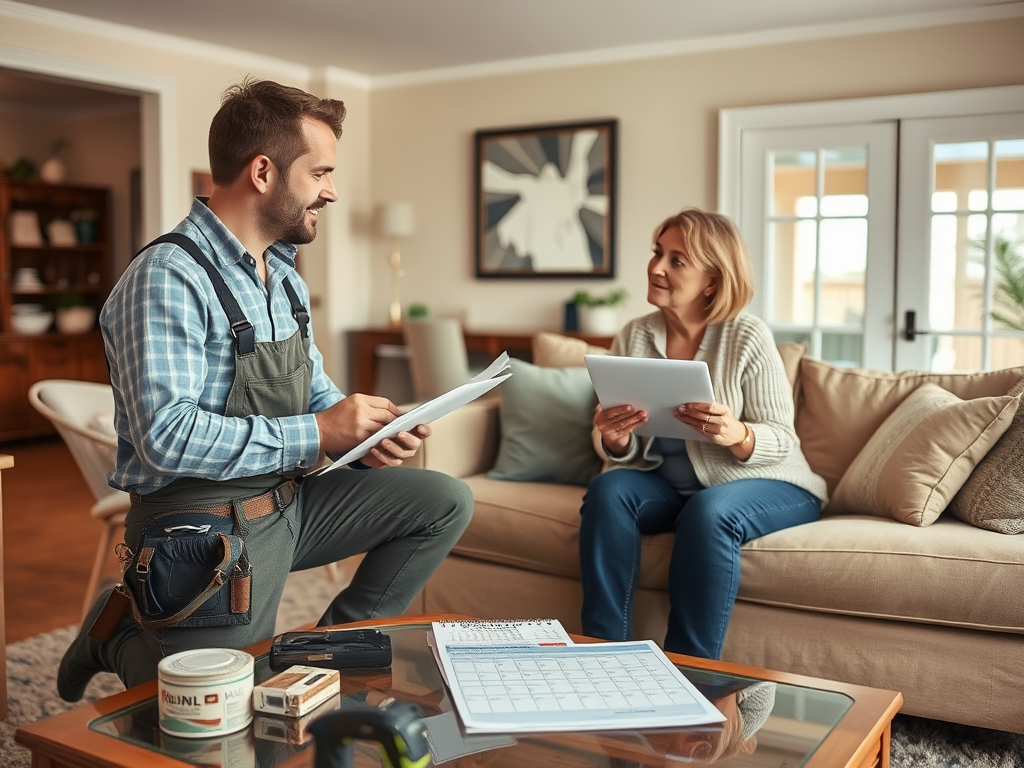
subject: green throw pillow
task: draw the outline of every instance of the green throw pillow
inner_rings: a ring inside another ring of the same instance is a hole
[[[513,375],[501,385],[500,421],[501,437],[498,456],[494,468],[487,473],[491,479],[515,481],[586,485],[599,470],[601,462],[592,445],[591,430],[594,410],[597,400],[587,369],[583,367],[559,368],[543,368],[518,359],[511,359]]]

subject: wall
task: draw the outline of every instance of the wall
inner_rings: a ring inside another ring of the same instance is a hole
[[[372,194],[376,200],[409,199],[417,206],[418,232],[403,245],[403,302],[426,302],[435,314],[461,314],[476,327],[559,328],[561,304],[578,288],[603,289],[609,283],[586,279],[478,280],[473,277],[473,132],[479,129],[607,117],[618,117],[620,130],[617,280],[631,294],[622,319],[646,312],[645,268],[653,225],[685,204],[714,208],[717,196],[717,113],[721,108],[874,96],[1024,83],[1024,58],[1020,54],[1024,19],[990,22],[696,54],[373,91]],[[387,244],[375,242],[369,321],[380,326],[387,321]]]
[[[457,314],[476,327],[559,328],[562,304],[578,287],[597,289],[608,285],[581,280],[477,280],[473,277],[472,166],[473,133],[477,129],[609,117],[620,120],[617,280],[631,294],[623,317],[646,312],[644,271],[653,224],[685,204],[713,207],[716,199],[717,113],[722,108],[1024,83],[1024,57],[1018,55],[1024,20],[1016,19],[712,52],[374,90],[335,83],[289,63],[247,54],[219,55],[190,44],[175,50],[91,32],[12,16],[0,23],[0,45],[82,62],[152,73],[171,82],[175,112],[171,124],[177,161],[174,185],[181,215],[187,210],[192,169],[206,169],[206,131],[224,87],[249,72],[346,100],[350,113],[339,149],[339,203],[330,207],[317,242],[302,251],[302,265],[314,291],[314,328],[331,374],[344,383],[344,330],[386,323],[388,298],[387,243],[373,234],[372,221],[375,204],[400,198],[416,205],[418,232],[403,245],[403,301],[427,303],[435,314]]]

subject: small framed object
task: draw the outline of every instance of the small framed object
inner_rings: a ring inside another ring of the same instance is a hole
[[[617,120],[609,119],[585,122],[478,131],[475,135],[475,168],[476,276],[482,278],[523,277],[614,277],[615,247]]]

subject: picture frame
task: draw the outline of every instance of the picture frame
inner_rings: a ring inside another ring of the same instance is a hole
[[[618,121],[613,118],[580,122],[481,130],[475,132],[475,273],[477,278],[613,278],[615,274],[615,242]]]

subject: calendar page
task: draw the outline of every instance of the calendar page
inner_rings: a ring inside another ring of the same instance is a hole
[[[440,622],[432,622],[432,630],[435,644],[449,645],[458,643],[483,644],[515,644],[522,643],[548,645],[572,645],[573,641],[557,619],[518,619],[514,620],[471,620]]]
[[[529,733],[606,730],[628,730],[719,723],[726,719],[682,674],[653,641],[581,644],[551,642],[548,633],[555,634],[553,627],[518,627],[523,622],[507,622],[508,627],[488,627],[488,621],[483,628],[455,627],[453,642],[450,628],[434,624],[435,645],[434,652],[466,733]],[[475,622],[449,622],[458,625],[471,625]]]

